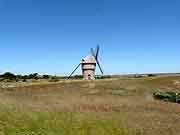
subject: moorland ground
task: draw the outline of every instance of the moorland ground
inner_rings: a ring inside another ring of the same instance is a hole
[[[0,87],[0,135],[76,135],[94,135],[98,134],[107,135],[133,135],[137,134],[148,135],[180,135],[180,104],[172,103],[162,101],[154,100],[152,95],[156,90],[167,91],[171,91],[180,92],[180,76],[167,76],[161,77],[156,77],[130,78],[124,77],[120,78],[91,81],[68,81],[64,80],[57,83],[43,83],[23,85],[17,85],[17,87]]]

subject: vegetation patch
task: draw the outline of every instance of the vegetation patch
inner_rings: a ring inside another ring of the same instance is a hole
[[[163,92],[157,91],[159,92],[154,92],[153,95],[155,99],[166,101],[177,103],[180,103],[180,93],[172,92]]]
[[[107,119],[97,118],[98,117],[91,115],[93,114],[77,113],[73,113],[51,112],[35,112],[19,111],[15,109],[1,108],[0,111],[0,128],[1,134],[6,135],[100,135],[98,134],[107,135],[134,135],[136,134],[122,127],[120,122],[116,120],[111,119]]]

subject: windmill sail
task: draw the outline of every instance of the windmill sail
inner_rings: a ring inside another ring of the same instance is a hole
[[[102,74],[104,74],[99,62],[98,59],[96,61],[100,70]]]
[[[103,74],[103,71],[101,67],[100,63],[98,59],[99,51],[100,48],[98,44],[97,46],[96,51],[96,53],[95,53],[93,48],[91,48],[91,52],[94,57],[99,68],[102,74]]]
[[[73,71],[68,78],[70,78],[79,67],[81,64],[81,62]]]
[[[97,59],[98,59],[99,51],[100,48],[98,44],[97,46],[96,52],[95,57]]]

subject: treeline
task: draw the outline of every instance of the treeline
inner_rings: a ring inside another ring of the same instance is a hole
[[[109,75],[105,75],[103,76],[96,76],[96,79],[106,79],[115,78],[113,76]]]
[[[104,79],[115,78],[113,76],[109,75],[105,75],[103,76],[96,76],[96,79]],[[72,79],[83,79],[83,76],[81,75],[75,75],[70,77]]]
[[[9,82],[25,82],[33,80],[38,80],[42,79],[49,80],[51,82],[58,82],[58,81],[63,79],[67,79],[69,78],[66,76],[60,76],[46,75],[48,74],[41,75],[37,73],[34,73],[26,75],[17,75],[13,73],[9,72],[7,72],[5,73],[0,75],[0,81]],[[103,79],[114,78],[114,77],[110,75],[105,75],[107,76],[96,76],[96,79]],[[73,75],[75,76],[71,76],[69,79],[83,79],[83,76],[81,75]]]
[[[20,81],[25,82],[28,80],[33,80],[46,79],[50,81],[55,82],[59,81],[60,79],[64,79],[67,77],[63,77],[48,75],[44,74],[46,75],[39,75],[38,73],[34,73],[27,75],[17,75],[13,73],[9,72],[7,72],[5,73],[0,75],[0,81],[13,82],[13,81],[18,82]]]

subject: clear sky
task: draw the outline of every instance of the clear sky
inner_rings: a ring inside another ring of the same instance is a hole
[[[148,73],[157,72],[180,72],[180,0],[0,0],[0,73],[7,71],[18,73],[29,73],[34,72],[64,75],[68,75],[80,61],[84,57],[90,52],[89,49],[99,44],[101,45],[100,60],[101,64],[106,74]]]

